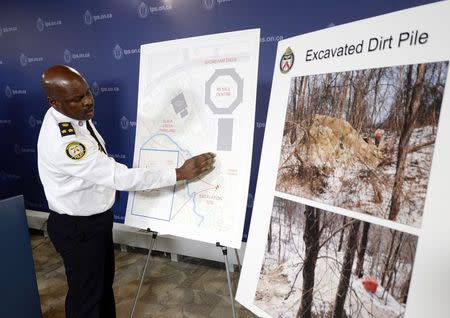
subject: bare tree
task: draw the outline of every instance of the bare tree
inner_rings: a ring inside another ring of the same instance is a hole
[[[344,111],[345,102],[347,98],[348,93],[351,80],[351,77],[352,73],[350,72],[345,72],[343,76],[342,83],[342,87],[338,94],[336,105],[334,108],[334,117],[341,118],[343,117]]]
[[[366,252],[368,240],[370,225],[370,223],[366,222],[364,222],[362,234],[357,257],[357,263],[356,267],[355,274],[358,278],[361,278],[364,274],[363,267],[364,263],[364,259]]]
[[[321,230],[320,232],[321,214],[322,212],[318,209],[308,206],[307,205],[304,213],[305,217],[305,228],[303,238],[305,245],[305,257],[303,265],[303,280],[301,304],[299,311],[297,313],[297,318],[312,318],[312,308],[314,287],[315,275],[315,269],[320,247],[320,238]]]
[[[353,128],[360,132],[366,121],[365,101],[364,99],[370,86],[371,82],[376,70],[372,69],[373,70],[364,70],[356,72],[356,76],[353,83],[354,91],[353,101],[350,105],[351,107],[349,110],[349,121]]]
[[[281,261],[281,256],[282,244],[281,246],[282,240],[281,236],[282,234],[282,228],[281,211],[279,211],[278,216],[278,230],[279,228],[278,235],[278,264],[280,264],[282,260]],[[285,203],[284,205],[286,205]]]
[[[385,280],[389,271],[391,260],[392,255],[393,253],[396,236],[398,232],[394,230],[389,230],[391,234],[391,238],[389,250],[385,261],[385,266],[381,276],[381,285],[384,286],[385,286]]]
[[[347,238],[347,244],[341,273],[337,291],[334,306],[333,314],[332,318],[340,318],[345,317],[344,306],[349,287],[351,274],[356,250],[360,221],[358,220],[351,220],[352,224],[349,230]]]
[[[272,231],[272,218],[271,216],[270,222],[268,235],[267,246],[267,251],[270,255],[271,250],[272,240],[273,240]]]
[[[340,233],[340,236],[338,248],[338,252],[340,252],[342,248],[343,241],[345,230],[344,232],[345,228],[344,226],[347,222],[347,218],[344,216],[342,220],[342,225],[343,225],[342,229]]]
[[[405,111],[405,116],[401,133],[398,145],[398,149],[396,169],[389,213],[389,220],[397,220],[398,215],[400,210],[402,190],[406,164],[406,159],[408,152],[408,144],[413,131],[418,112],[421,102],[421,98],[423,90],[426,68],[426,64],[419,64],[417,67],[417,75],[409,102]]]
[[[385,286],[385,292],[384,290],[383,295],[384,297],[384,293],[390,290],[392,295],[393,293],[395,277],[397,270],[397,261],[399,257],[400,253],[400,249],[403,244],[404,240],[404,234],[405,233],[401,232],[398,239],[397,245],[393,254],[392,259],[388,267],[388,280]]]
[[[399,78],[394,80],[396,89],[395,99],[391,107],[392,111],[390,111],[385,126],[395,131],[398,131],[402,125],[404,116],[403,115],[403,110],[402,105],[405,99],[405,92],[404,87],[407,86],[410,81],[411,73],[405,75],[405,66],[399,66],[395,73]],[[405,78],[408,76],[409,75],[409,78]],[[407,83],[405,86],[405,82]]]

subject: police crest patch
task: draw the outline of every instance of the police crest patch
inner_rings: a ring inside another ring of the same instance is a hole
[[[86,148],[82,143],[75,141],[70,143],[66,146],[66,147],[65,151],[67,156],[71,159],[76,160],[78,160],[84,157],[86,153]]]
[[[75,135],[75,131],[71,123],[69,122],[61,122],[63,123],[58,123],[58,124],[60,131],[62,137],[70,135]]]

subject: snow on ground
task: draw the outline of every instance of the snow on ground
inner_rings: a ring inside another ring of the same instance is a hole
[[[273,317],[295,318],[300,306],[302,291],[302,267],[305,248],[303,238],[303,227],[299,221],[292,223],[296,225],[292,229],[290,238],[286,238],[286,223],[282,227],[281,262],[278,266],[278,236],[279,226],[277,217],[272,217],[272,233],[273,237],[271,253],[266,252],[264,263],[260,276],[255,297],[255,304]],[[333,239],[321,249],[315,271],[315,281],[313,306],[313,311],[317,317],[327,317],[332,310],[340,277],[341,267],[345,251],[344,247],[341,252],[337,252],[337,248],[339,236],[335,235]],[[399,303],[387,292],[383,295],[384,290],[380,285],[374,295],[363,288],[362,279],[357,279],[352,273],[351,278],[351,286],[347,295],[345,306],[346,313],[353,317],[363,318],[378,317],[389,318],[402,317],[406,307]],[[365,272],[369,272],[368,267],[370,257],[366,255]],[[409,271],[409,267],[402,267],[401,271]],[[275,216],[277,208],[273,209]],[[353,266],[356,267],[356,258]]]
[[[396,162],[398,138],[387,134],[380,145],[380,149],[384,151],[391,159],[387,165],[381,165],[375,169],[370,169],[361,162],[355,161],[349,166],[342,165],[333,167],[333,171],[326,178],[326,189],[322,194],[312,193],[308,185],[308,181],[290,177],[282,180],[281,176],[286,173],[292,175],[288,169],[280,169],[277,190],[313,200],[359,212],[366,213],[383,218],[388,218],[389,209],[396,168]],[[403,192],[405,197],[398,215],[397,222],[417,227],[421,226],[423,210],[434,148],[434,143],[408,154]],[[430,126],[415,129],[411,137],[410,147],[427,143],[435,140],[437,128]],[[291,145],[288,141],[288,136],[285,136],[280,161],[280,167],[294,166],[299,164],[293,153],[297,144]],[[375,199],[374,184],[381,195],[381,202],[377,203]]]
[[[301,272],[296,276],[301,267],[301,263],[297,259],[297,264],[291,260],[279,266],[273,271],[261,275],[258,285],[255,300],[255,304],[273,317],[295,318],[300,307],[303,280]],[[388,292],[383,296],[383,289],[380,285],[374,295],[363,288],[362,279],[357,279],[352,274],[351,289],[347,295],[345,309],[347,313],[352,317],[364,318],[368,317],[401,317],[405,311],[405,307],[397,302]],[[315,285],[313,305],[314,307],[313,311],[320,317],[326,317],[326,314],[331,312],[335,298],[340,276],[340,269],[335,261],[329,261],[325,258],[319,258],[315,272],[316,281]],[[297,276],[293,291],[287,299],[286,298],[294,281]],[[337,256],[343,259],[343,253],[341,252]],[[327,255],[320,255],[323,257]]]
[[[388,293],[383,294],[385,289],[381,286],[378,286],[376,293],[372,293],[364,289],[361,279],[356,279],[352,281],[352,288],[353,290],[352,295],[354,300],[357,294],[357,296],[362,303],[364,307],[360,311],[366,311],[371,313],[371,315],[361,315],[361,317],[398,317],[403,315],[405,310],[405,306],[399,303]]]

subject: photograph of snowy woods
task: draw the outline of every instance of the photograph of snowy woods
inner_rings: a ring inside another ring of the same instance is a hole
[[[448,61],[434,63],[409,65],[306,76],[292,78],[282,142],[276,190],[330,205],[364,213],[416,227],[421,227],[424,206],[448,67]]]
[[[295,202],[275,197],[264,258],[255,296],[255,305],[274,317],[313,318],[376,317],[403,317],[405,312],[409,288],[416,250],[417,240],[416,236],[322,210]]]

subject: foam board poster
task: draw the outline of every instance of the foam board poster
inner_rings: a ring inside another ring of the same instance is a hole
[[[450,218],[447,207],[450,152],[450,145],[446,139],[450,134],[448,67],[450,55],[450,19],[450,3],[446,1],[401,11],[294,37],[279,42],[253,213],[245,256],[236,298],[242,304],[263,317],[447,317],[450,310],[449,296],[450,240],[448,233]]]
[[[215,244],[217,242],[229,247],[240,248],[245,217],[252,151],[259,47],[259,29],[254,29],[141,45],[137,125],[133,166],[155,169],[174,169],[181,166],[186,159],[204,152],[216,152],[216,162],[214,171],[188,182],[179,182],[173,187],[131,193],[128,200],[125,224],[158,232]]]

